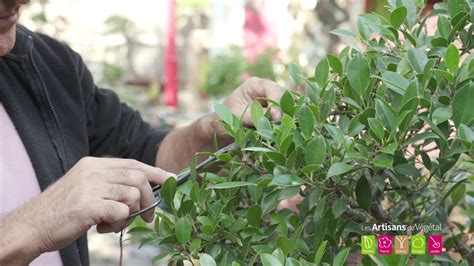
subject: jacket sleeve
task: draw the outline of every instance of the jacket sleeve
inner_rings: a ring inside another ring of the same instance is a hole
[[[150,165],[155,165],[157,151],[161,142],[167,134],[167,130],[161,130],[153,128],[147,123],[143,121],[139,113],[120,101],[118,97],[113,91],[99,88],[95,85],[91,74],[78,54],[74,53],[76,57],[77,70],[83,92],[89,143],[91,156],[109,156],[134,159]]]

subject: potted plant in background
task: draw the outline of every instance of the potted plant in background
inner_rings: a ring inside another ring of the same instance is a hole
[[[421,0],[390,1],[390,18],[385,18],[375,14],[360,15],[357,22],[358,34],[338,29],[334,33],[355,37],[365,45],[364,49],[353,46],[346,47],[338,56],[329,54],[320,61],[313,76],[306,79],[301,76],[295,66],[290,66],[290,74],[296,84],[305,83],[305,94],[287,91],[280,102],[272,102],[272,108],[279,108],[284,114],[281,121],[271,122],[258,101],[248,107],[256,128],[243,128],[240,118],[233,115],[222,105],[214,106],[225,128],[242,150],[218,156],[220,173],[193,173],[192,179],[177,188],[175,179],[170,179],[163,185],[162,196],[169,210],[158,212],[154,227],[150,228],[138,221],[128,233],[143,243],[159,247],[162,253],[155,256],[156,261],[166,256],[172,261],[200,261],[200,265],[305,265],[324,264],[343,265],[352,253],[351,261],[364,264],[403,265],[411,260],[417,264],[424,262],[474,264],[474,250],[466,238],[474,232],[473,214],[474,88],[474,62],[470,52],[474,44],[472,20],[474,16],[471,1],[453,0],[437,5],[429,15],[421,16]],[[419,230],[408,232],[364,232],[362,224],[408,225],[413,224],[441,224],[437,234],[443,235],[446,252],[437,256],[389,255],[360,255],[361,234],[418,234]],[[302,196],[295,210],[279,207],[280,201],[297,196]],[[439,20],[435,35],[426,35],[426,20],[434,17]]]

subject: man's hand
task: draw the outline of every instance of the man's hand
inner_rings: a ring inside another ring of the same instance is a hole
[[[239,87],[230,94],[223,103],[235,114],[240,117],[246,109],[249,110],[248,106],[255,100],[259,98],[264,98],[279,102],[284,92],[284,89],[276,83],[272,81],[255,77],[253,77],[248,79]],[[282,115],[280,111],[276,109],[270,109],[272,120],[280,120]],[[250,111],[247,111],[243,117],[243,123],[247,126],[252,126],[252,121],[250,115]],[[262,107],[269,107],[269,103],[261,100]]]
[[[232,142],[232,139],[226,134],[224,129],[219,122],[218,117],[214,112],[201,118],[189,126],[173,130],[164,140],[160,145],[157,155],[156,165],[168,171],[177,172],[189,166],[193,156],[196,152],[211,151],[216,150],[213,144],[216,136],[220,147]],[[270,107],[270,104],[263,99],[270,99],[278,103],[285,90],[273,81],[253,77],[247,80],[227,97],[224,103],[236,116],[240,117],[247,110],[243,116],[243,122],[245,126],[252,126],[252,122],[250,113],[249,106],[254,100],[259,99],[263,107]],[[272,120],[279,120],[282,116],[279,110],[275,109],[270,109]]]
[[[23,249],[30,248],[30,252],[37,256],[42,253],[57,250],[67,245],[96,225],[99,232],[118,232],[131,222],[128,218],[129,214],[152,204],[155,199],[149,182],[162,184],[171,174],[160,169],[143,164],[134,160],[124,159],[100,158],[85,157],[81,160],[62,178],[33,200],[4,217],[0,220],[1,234],[6,233],[2,230],[8,227],[25,229],[21,231],[14,230],[17,235],[11,237],[14,245],[17,240],[13,238],[29,242],[18,244],[23,245]],[[153,218],[153,210],[142,215],[145,221],[151,222]],[[4,247],[9,234],[0,236],[0,244]],[[0,255],[0,262],[4,259]],[[24,234],[30,235],[29,239]]]

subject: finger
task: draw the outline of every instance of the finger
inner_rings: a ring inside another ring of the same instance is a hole
[[[154,194],[146,176],[143,172],[135,170],[121,169],[115,169],[111,172],[115,175],[109,182],[113,182],[115,184],[119,184],[134,187],[139,190],[139,204],[140,208],[144,208],[149,206],[153,204],[155,200]],[[153,210],[150,210],[142,215],[145,221],[150,222],[153,220]]]
[[[101,214],[100,219],[102,222],[98,224],[107,224],[110,226],[98,226],[98,232],[103,233],[115,231],[119,231],[123,228],[120,226],[124,224],[129,215],[130,211],[129,207],[125,204],[117,201],[111,200],[104,200],[100,206],[101,210]]]
[[[118,184],[108,184],[102,188],[106,191],[105,194],[104,199],[118,201],[128,205],[131,213],[139,210],[141,206],[141,192],[137,187]]]
[[[261,97],[270,99],[274,101],[279,102],[284,92],[283,87],[272,81],[264,79],[258,79],[257,82],[253,82],[251,87],[250,98],[255,99]],[[271,109],[270,113],[272,120],[280,120],[282,116],[281,110],[276,109]]]
[[[115,169],[122,168],[126,169],[142,171],[146,176],[149,182],[156,184],[162,184],[171,176],[175,176],[175,174],[165,171],[157,167],[154,167],[140,162],[136,160],[131,159],[111,158],[104,158],[92,157],[93,164],[103,169]]]

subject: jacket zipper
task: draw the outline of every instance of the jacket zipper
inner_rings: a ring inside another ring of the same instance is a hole
[[[59,132],[60,138],[59,144],[57,148],[62,165],[63,170],[65,173],[68,169],[68,162],[67,155],[65,147],[65,141],[62,127],[60,122],[59,117],[52,103],[48,88],[44,79],[40,72],[36,62],[33,55],[33,44],[30,48],[29,54],[33,69],[36,75],[38,76],[46,102],[52,114],[54,121],[55,122]],[[32,40],[31,35],[30,38]]]

